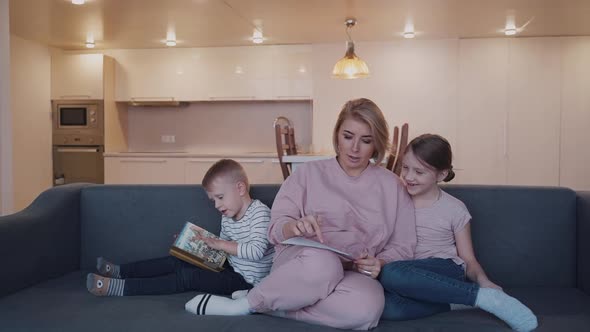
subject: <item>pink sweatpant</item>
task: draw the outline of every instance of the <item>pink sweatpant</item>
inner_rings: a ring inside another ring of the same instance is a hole
[[[324,250],[306,247],[292,246],[285,249],[276,257],[270,274],[248,293],[248,301],[252,310],[261,313],[280,310],[286,312],[286,317],[311,323],[345,329],[365,330],[376,327],[384,307],[384,292],[379,282],[371,278],[352,271],[344,271],[339,257],[334,253]]]

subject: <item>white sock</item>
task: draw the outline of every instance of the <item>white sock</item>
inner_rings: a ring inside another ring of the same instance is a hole
[[[516,299],[499,290],[490,288],[480,288],[477,295],[476,302],[476,306],[484,310],[493,314],[505,322],[513,329],[517,331],[533,331],[537,326],[537,318],[529,308]]]
[[[231,294],[231,298],[235,300],[241,298],[246,297],[249,291],[250,290],[237,290],[239,291],[235,291]]]
[[[459,310],[465,310],[476,309],[474,308],[476,307],[462,304],[456,304],[452,303],[450,304],[450,308],[452,311]]]
[[[224,315],[229,316],[246,315],[251,314],[248,301],[246,297],[244,297],[234,300],[225,297],[208,294],[200,294],[185,304],[185,310],[197,315]]]

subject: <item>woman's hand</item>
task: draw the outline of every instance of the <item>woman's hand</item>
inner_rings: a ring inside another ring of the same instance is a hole
[[[286,223],[283,227],[283,234],[286,240],[293,237],[310,237],[317,236],[318,240],[323,244],[324,240],[320,229],[321,219],[322,218],[309,215],[297,220],[293,220]]]
[[[360,273],[368,276],[374,279],[376,279],[380,273],[382,265],[381,260],[367,254],[360,258],[355,260],[353,265],[354,269]]]

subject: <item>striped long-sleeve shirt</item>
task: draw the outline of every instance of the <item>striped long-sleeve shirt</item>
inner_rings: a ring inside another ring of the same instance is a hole
[[[274,253],[274,249],[273,245],[269,243],[267,235],[268,227],[270,220],[270,209],[258,200],[253,200],[242,218],[236,221],[231,218],[222,216],[220,238],[225,240],[237,242],[238,244],[236,256],[230,255],[228,258],[229,262],[235,271],[244,277],[246,281],[254,286],[270,273]]]

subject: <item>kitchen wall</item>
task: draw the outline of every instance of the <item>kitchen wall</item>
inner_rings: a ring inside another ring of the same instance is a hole
[[[428,132],[440,134],[448,138],[454,148],[457,176],[453,183],[567,186],[576,189],[590,190],[590,173],[586,171],[590,156],[590,149],[580,148],[590,143],[590,98],[587,92],[590,85],[590,37],[553,37],[547,38],[454,39],[446,40],[407,40],[382,43],[356,43],[356,54],[367,62],[371,71],[371,78],[350,81],[330,79],[330,69],[344,53],[344,44],[322,44],[313,46],[313,80],[314,84],[313,145],[319,151],[331,151],[331,130],[342,104],[351,98],[366,97],[372,99],[380,106],[391,126],[409,122],[411,137]]]
[[[46,46],[11,35],[10,44],[11,61],[10,70],[12,120],[13,160],[14,210],[19,211],[27,206],[43,191],[51,187],[52,172],[51,137],[50,70],[50,50]]]
[[[0,216],[12,212],[13,198],[12,190],[13,186],[12,175],[12,139],[11,135],[12,131],[12,114],[10,108],[10,43],[9,20],[9,0],[0,0]]]
[[[258,101],[220,102],[197,102],[185,107],[128,107],[128,121],[129,129],[128,142],[130,151],[188,151],[201,153],[270,152],[276,152],[274,130],[272,125],[275,118],[279,116],[285,116],[293,122],[296,129],[296,142],[302,151],[308,151],[312,142],[312,101]],[[161,143],[161,135],[175,135],[175,143]]]

